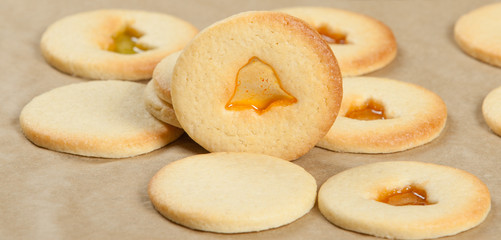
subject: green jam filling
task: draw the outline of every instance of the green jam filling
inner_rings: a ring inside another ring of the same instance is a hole
[[[149,49],[137,44],[139,39],[142,35],[130,27],[126,27],[121,31],[111,36],[113,43],[109,46],[108,51],[110,51],[122,54],[134,54],[143,52]]]

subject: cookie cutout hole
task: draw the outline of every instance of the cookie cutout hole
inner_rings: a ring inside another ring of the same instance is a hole
[[[289,94],[283,89],[279,78],[273,68],[269,65],[256,57],[252,57],[247,64],[240,68],[237,74],[235,88],[232,96],[225,107],[228,110],[241,110],[252,109],[259,114],[261,114],[273,106],[277,105],[286,106],[297,102],[296,98]]]
[[[126,26],[122,28],[122,29],[111,36],[112,42],[109,46],[107,50],[110,51],[122,54],[135,54],[143,52],[149,49],[139,44],[138,45],[138,41],[143,35],[127,24]]]
[[[345,117],[360,120],[380,120],[389,119],[389,118],[385,113],[385,109],[383,105],[376,101],[372,99],[368,100],[364,104],[356,106],[354,105],[350,107],[350,108],[345,115]]]
[[[317,31],[328,44],[348,44],[346,34],[339,32],[333,30],[326,25],[322,25],[316,29]]]
[[[409,185],[402,188],[393,189],[389,190],[386,189],[380,192],[378,197],[376,200],[380,202],[395,206],[418,205],[430,205],[435,204],[429,202],[427,198],[427,194],[425,190],[415,185]]]

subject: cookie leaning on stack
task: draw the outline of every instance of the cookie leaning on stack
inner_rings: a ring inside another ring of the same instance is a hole
[[[301,20],[286,14],[274,12],[245,12],[225,19],[210,26],[198,34],[182,52],[175,66],[171,86],[172,103],[179,123],[192,139],[211,152],[227,151],[232,152],[250,152],[266,154],[290,160],[296,159],[310,150],[324,136],[335,119],[340,106],[342,95],[342,85],[340,72],[335,58],[330,48],[316,31]]]

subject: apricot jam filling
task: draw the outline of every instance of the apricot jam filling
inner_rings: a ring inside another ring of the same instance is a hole
[[[252,57],[247,64],[240,68],[236,76],[236,85],[232,96],[225,106],[226,110],[241,110],[252,109],[260,115],[274,105],[289,105],[297,102],[296,98],[288,93],[283,89],[279,78],[273,68],[269,65],[256,57]]]
[[[380,192],[379,196],[376,200],[383,203],[389,204],[394,206],[417,205],[429,205],[434,204],[427,201],[427,194],[425,190],[414,185],[409,185],[402,188],[395,189],[391,190],[385,190]]]
[[[129,26],[126,26],[124,29],[118,32],[111,36],[112,40],[112,44],[110,44],[107,50],[110,51],[122,54],[134,54],[143,52],[149,49],[144,47],[137,44],[138,40],[142,35],[137,31]]]
[[[336,32],[332,30],[326,25],[322,25],[316,29],[320,34],[325,41],[329,44],[346,44],[348,43],[346,39],[347,38],[346,34]]]
[[[360,106],[351,106],[350,108],[345,115],[345,117],[360,120],[374,120],[387,119],[389,118],[385,115],[385,111],[384,106],[371,99],[370,99]]]

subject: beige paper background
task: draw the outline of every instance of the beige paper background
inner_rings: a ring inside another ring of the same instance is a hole
[[[0,70],[1,76],[0,99],[0,239],[306,239],[371,239],[372,237],[340,229],[324,219],[316,206],[304,217],[286,226],[264,232],[241,234],[216,234],[191,230],[168,221],[153,209],[146,192],[149,179],[164,165],[181,158],[206,151],[186,136],[161,149],[138,157],[116,160],[80,157],[39,148],[29,142],[20,131],[18,116],[22,108],[34,97],[53,88],[84,80],[58,72],[45,62],[39,50],[40,36],[48,25],[64,16],[83,11],[102,8],[124,8],[157,11],[181,17],[201,29],[220,19],[242,11],[253,10],[268,10],[299,5],[328,6],[360,12],[381,20],[393,30],[398,42],[399,50],[396,60],[385,68],[368,75],[396,79],[421,85],[435,92],[443,98],[448,107],[448,122],[443,134],[430,144],[404,152],[380,155],[337,153],[315,148],[294,163],[302,166],[316,178],[319,186],[329,177],[341,171],[364,164],[392,160],[433,162],[464,169],[474,174],[486,183],[492,193],[492,210],[483,224],[471,230],[449,238],[452,239],[496,239],[501,233],[501,213],[499,209],[501,178],[501,138],[491,132],[482,118],[481,105],[483,99],[489,91],[501,85],[501,69],[480,62],[467,56],[455,45],[452,35],[454,23],[459,16],[470,10],[494,1],[448,0],[401,0],[310,1],[302,0],[276,1],[186,0],[182,1],[152,0],[115,0],[109,1],[83,0],[3,0],[0,4]]]

